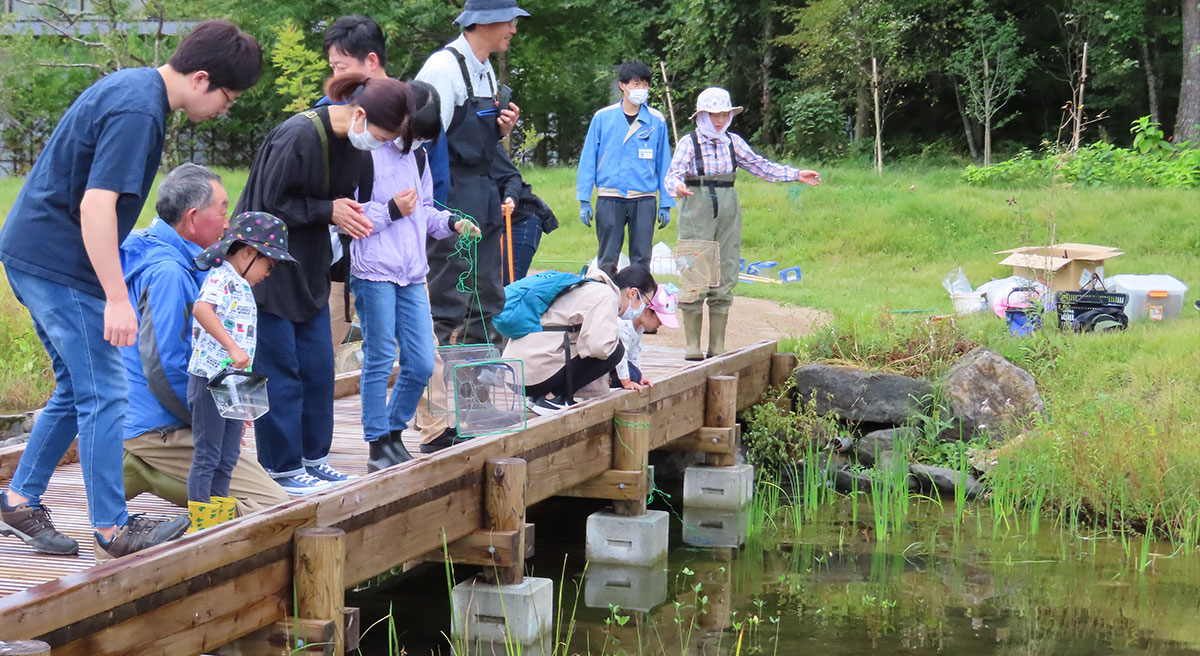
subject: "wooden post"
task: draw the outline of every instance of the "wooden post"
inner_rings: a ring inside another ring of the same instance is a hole
[[[704,425],[708,427],[729,428],[736,426],[737,396],[737,376],[710,376],[707,381]],[[734,466],[737,444],[735,440],[729,453],[717,454],[710,453],[706,455],[706,464],[710,466]]]
[[[309,527],[297,530],[294,539],[294,579],[297,606],[295,610],[296,616],[302,619],[333,621],[335,630],[334,651],[335,656],[345,656],[344,602],[345,532],[340,529],[329,527]]]
[[[50,656],[51,652],[50,647],[47,643],[35,640],[23,640],[19,641],[0,641],[0,656]]]
[[[771,387],[780,388],[785,385],[795,369],[798,359],[796,355],[792,353],[774,353],[771,358],[769,378],[769,384]]]
[[[519,531],[518,548],[514,564],[506,567],[496,567],[485,571],[486,576],[494,576],[497,583],[507,585],[523,582],[525,545],[525,519],[526,511],[525,496],[527,473],[527,462],[518,458],[497,458],[487,460],[485,467],[485,529],[496,531]]]
[[[644,410],[636,411],[617,411],[614,417],[614,437],[612,451],[612,469],[620,471],[638,471],[643,478],[648,478],[648,458],[650,435],[650,414]],[[646,493],[635,500],[613,500],[613,507],[616,514],[626,516],[640,516],[645,514],[647,504]]]

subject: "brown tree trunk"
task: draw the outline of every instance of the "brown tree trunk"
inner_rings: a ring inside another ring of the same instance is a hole
[[[1180,98],[1173,138],[1175,143],[1191,140],[1193,147],[1200,147],[1200,0],[1183,0],[1182,15],[1183,30],[1182,41],[1183,62]]]
[[[1143,67],[1146,79],[1148,97],[1149,113],[1153,122],[1159,123],[1161,119],[1158,92],[1159,82],[1153,66],[1152,53],[1147,42],[1143,42],[1141,45]]]
[[[871,100],[869,87],[863,86],[857,90],[855,101],[856,106],[855,113],[854,133],[853,136],[855,142],[860,141],[865,138],[869,128],[870,112],[870,104]]]
[[[953,90],[957,108],[963,125],[964,131],[972,161],[978,163],[980,160],[974,133],[969,116],[965,110],[958,87],[957,79],[951,78],[951,85]]]
[[[774,28],[771,12],[767,11],[764,20],[764,26],[763,35],[764,51],[761,64],[762,82],[762,134],[764,142],[768,144],[777,143],[773,136],[772,123],[772,101],[769,84],[770,78],[770,71],[773,60],[774,49],[772,45]]]

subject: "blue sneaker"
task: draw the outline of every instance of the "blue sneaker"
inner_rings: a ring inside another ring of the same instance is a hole
[[[315,466],[305,466],[306,473],[310,476],[329,483],[338,483],[345,482],[359,477],[342,473],[325,462]]]
[[[300,496],[325,490],[331,487],[332,483],[315,477],[307,473],[286,477],[274,478],[275,482],[280,485],[287,494],[294,496]]]

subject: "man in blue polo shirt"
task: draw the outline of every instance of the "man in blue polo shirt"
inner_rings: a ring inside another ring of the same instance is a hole
[[[263,57],[256,40],[226,21],[206,21],[185,37],[168,63],[158,68],[125,69],[105,76],[80,95],[63,116],[27,178],[0,232],[0,258],[16,298],[29,309],[37,334],[50,356],[58,386],[35,425],[7,491],[0,496],[0,535],[16,536],[41,553],[71,555],[78,552],[77,541],[56,531],[41,500],[55,466],[77,435],[90,517],[95,532],[95,556],[98,561],[121,556],[179,536],[188,524],[186,514],[166,522],[127,515],[122,479],[122,429],[128,391],[119,348],[135,343],[139,320],[125,286],[117,246],[133,229],[159,166],[168,114],[180,108],[196,123],[226,113],[240,94],[258,81]]]
[[[649,268],[656,207],[659,227],[664,228],[670,223],[670,210],[675,203],[663,184],[672,157],[664,116],[646,104],[652,73],[642,61],[632,60],[621,64],[618,73],[622,100],[597,112],[592,119],[578,166],[577,181],[577,199],[580,203],[580,221],[590,227],[593,213],[590,201],[593,188],[598,189],[595,216],[598,244],[598,266],[611,277],[615,274],[628,225],[630,263]]]

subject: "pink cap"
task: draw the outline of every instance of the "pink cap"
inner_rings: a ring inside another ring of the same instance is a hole
[[[650,302],[650,307],[658,317],[663,326],[674,329],[678,329],[680,325],[675,313],[677,302],[676,295],[668,292],[664,286],[660,285]]]

